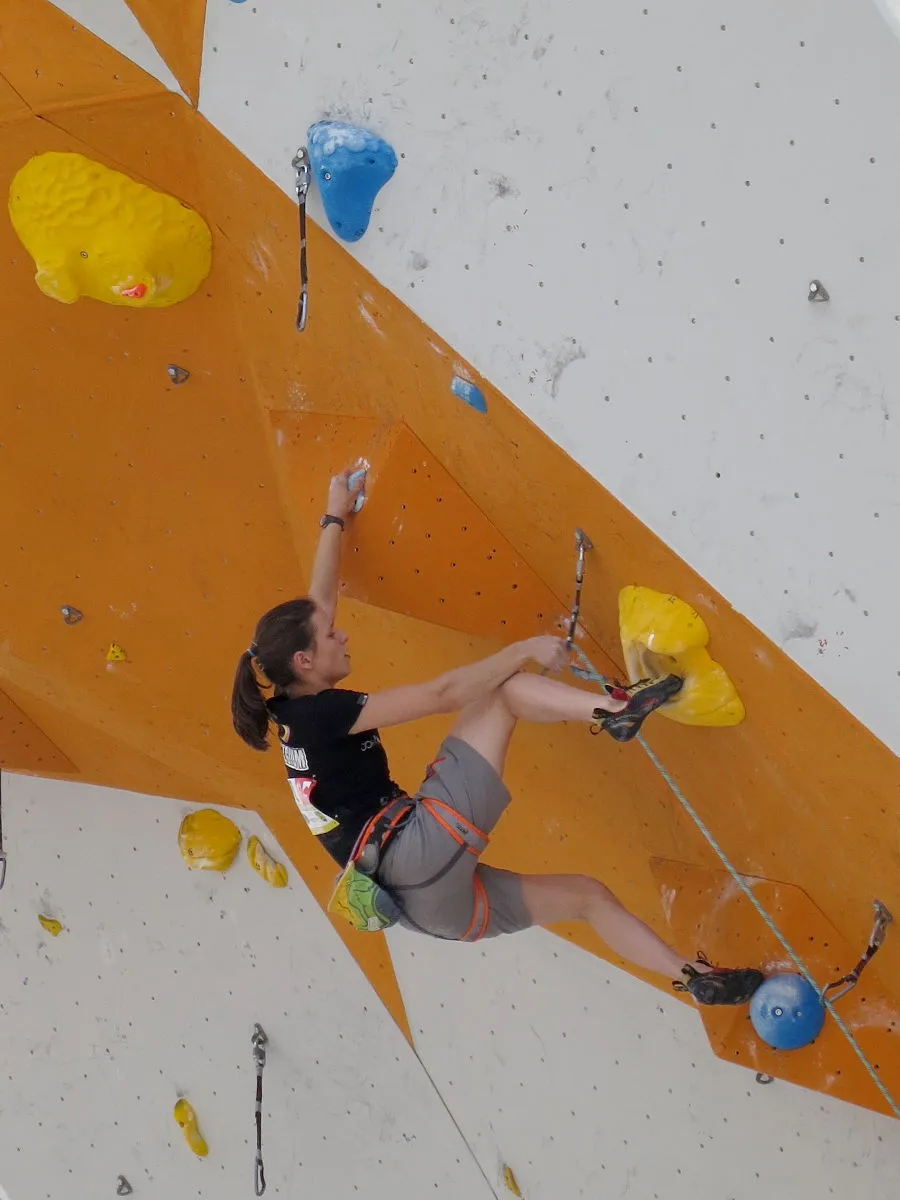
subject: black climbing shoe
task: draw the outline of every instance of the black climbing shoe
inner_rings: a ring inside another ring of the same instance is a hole
[[[676,675],[669,675],[661,679],[640,681],[627,687],[615,686],[608,688],[609,694],[618,699],[627,699],[627,706],[619,712],[612,713],[596,708],[592,714],[599,727],[596,732],[605,731],[617,741],[626,742],[634,738],[639,732],[643,721],[655,710],[672,699],[683,687],[684,680]]]
[[[755,969],[712,968],[708,973],[701,973],[688,963],[682,969],[683,980],[676,980],[671,984],[676,991],[690,993],[700,1005],[741,1005],[747,1003],[765,979],[764,975]],[[696,959],[707,966],[712,966],[701,952]]]

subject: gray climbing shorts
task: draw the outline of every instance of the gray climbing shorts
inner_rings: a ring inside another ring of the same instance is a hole
[[[417,802],[409,819],[388,844],[377,877],[404,908],[399,924],[425,934],[451,940],[473,941],[524,930],[533,924],[522,899],[521,877],[515,873],[481,864],[479,858],[487,845],[489,836],[510,802],[510,792],[491,764],[467,743],[452,736],[445,739],[414,798]]]

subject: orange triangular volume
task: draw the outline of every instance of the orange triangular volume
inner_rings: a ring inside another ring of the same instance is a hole
[[[125,0],[129,7],[195,107],[198,102],[201,64],[206,10],[206,0]]]
[[[40,775],[53,774],[77,774],[77,769],[64,753],[57,747],[26,713],[21,710],[5,693],[0,692],[0,766],[6,770]]]
[[[41,115],[60,109],[106,100],[152,94],[166,90],[163,85],[128,59],[45,0],[2,0],[0,7],[0,72],[34,113]]]
[[[23,119],[31,115],[31,111],[23,99],[8,80],[0,75],[0,126]]]

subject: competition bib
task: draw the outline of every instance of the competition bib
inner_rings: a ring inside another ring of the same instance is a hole
[[[311,796],[317,781],[306,778],[292,778],[288,781],[300,812],[309,828],[314,835],[319,836],[338,828],[339,822],[316,808],[311,801]]]

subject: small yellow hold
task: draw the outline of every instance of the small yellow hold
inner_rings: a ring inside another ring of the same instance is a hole
[[[127,653],[119,644],[114,642],[110,646],[107,652],[106,657],[107,662],[112,663],[127,661]]]
[[[231,866],[238,851],[242,838],[240,830],[230,819],[213,809],[202,809],[187,815],[182,821],[178,836],[179,847],[185,862],[191,869],[225,871]]]
[[[212,239],[209,227],[199,214],[182,202],[75,152],[47,152],[31,158],[15,175],[9,189],[9,212],[13,227],[37,266],[36,284],[48,297],[71,304],[83,296],[115,305],[143,308],[169,307],[194,293],[211,270]]]
[[[208,1145],[199,1130],[197,1119],[194,1109],[186,1099],[182,1098],[176,1103],[173,1113],[176,1122],[182,1130],[186,1143],[193,1153],[199,1157],[204,1157],[208,1155]]]
[[[508,1190],[515,1196],[521,1198],[522,1193],[519,1187],[515,1176],[512,1170],[509,1166],[504,1166],[503,1171],[503,1181]]]
[[[263,846],[258,837],[254,835],[248,840],[247,849],[247,856],[253,869],[274,888],[282,888],[288,885],[288,875],[286,867],[275,860]]]
[[[39,914],[38,919],[40,924],[47,933],[56,938],[61,933],[64,927],[59,920]]]
[[[622,589],[619,596],[619,620],[622,646],[630,681],[675,673],[684,679],[684,687],[675,699],[658,710],[660,715],[685,725],[724,727],[739,724],[745,717],[744,705],[724,668],[711,657],[707,649],[709,633],[704,621],[694,609],[674,595],[665,594],[646,587],[629,586]]]

